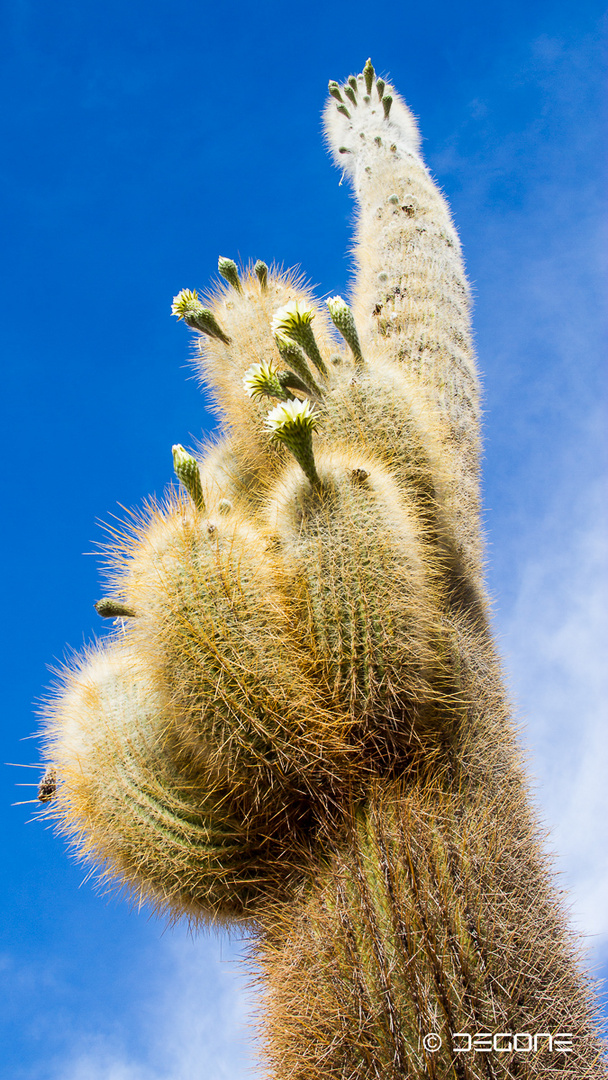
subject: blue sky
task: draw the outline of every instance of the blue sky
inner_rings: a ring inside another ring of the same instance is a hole
[[[33,705],[49,683],[48,667],[101,629],[92,606],[100,591],[95,545],[104,538],[98,522],[162,489],[172,477],[171,444],[191,444],[212,421],[187,365],[188,336],[169,314],[172,296],[182,287],[205,286],[223,255],[300,265],[325,295],[347,289],[352,198],[322,148],[320,118],[328,79],[360,71],[368,55],[394,82],[420,120],[426,159],[452,205],[476,298],[475,327],[486,396],[484,490],[489,576],[497,629],[542,808],[577,923],[588,936],[591,959],[608,975],[608,873],[606,869],[606,603],[604,302],[601,149],[602,5],[591,2],[393,4],[376,14],[369,3],[313,5],[168,3],[8,0],[0,17],[3,164],[1,208],[4,256],[1,324],[4,389],[3,505],[5,707],[2,718],[2,762],[37,762]],[[97,894],[55,836],[10,802],[29,797],[28,770],[4,769],[2,810],[4,876],[0,973],[1,1075],[16,1080],[241,1080],[256,1074],[246,1035],[253,1008],[237,960],[241,945],[213,932],[195,941],[122,901]]]

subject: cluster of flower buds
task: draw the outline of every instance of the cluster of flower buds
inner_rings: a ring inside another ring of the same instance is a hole
[[[316,341],[312,326],[315,311],[300,300],[292,300],[277,310],[272,320],[272,331],[279,354],[286,368],[280,371],[272,362],[253,363],[243,376],[243,387],[248,396],[254,400],[273,398],[279,402],[267,416],[266,425],[273,441],[282,443],[288,447],[313,485],[320,484],[314,461],[311,437],[319,422],[313,403],[322,404],[325,391],[321,384],[327,380],[329,372]],[[230,340],[219,325],[212,311],[204,307],[196,291],[184,289],[173,300],[172,313],[199,332],[230,345]],[[361,371],[364,362],[360,342],[351,308],[339,295],[326,300],[330,317],[352,352],[356,371]],[[180,444],[173,447],[175,471],[199,510],[204,511],[205,506],[199,469],[196,459],[187,453]],[[218,262],[219,273],[237,292],[242,293],[242,286],[236,262],[221,256]],[[254,271],[264,292],[268,287],[268,266],[259,260],[255,265]],[[356,103],[357,81],[353,77],[344,91],[349,100]],[[369,92],[373,78],[366,64],[364,78]],[[343,101],[339,86],[329,89],[339,101]],[[318,374],[314,376],[311,363]]]

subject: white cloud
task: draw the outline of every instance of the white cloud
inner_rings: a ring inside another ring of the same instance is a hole
[[[49,1076],[54,1080],[207,1080],[253,1080],[258,1074],[253,1063],[252,1039],[248,1030],[249,1009],[243,969],[238,965],[238,950],[223,934],[193,939],[183,930],[166,933],[159,944],[157,962],[153,970],[141,970],[141,984],[150,988],[137,1002],[125,1002],[125,1011],[129,1010],[136,1049],[123,1045],[108,1033],[75,1033],[69,1054],[50,1063]]]
[[[588,943],[598,958],[608,947],[608,866],[606,861],[608,808],[608,742],[606,704],[608,698],[607,547],[601,490],[598,485],[577,496],[571,480],[563,486],[542,524],[527,539],[527,548],[536,552],[523,564],[517,596],[510,612],[502,620],[503,646],[520,715],[526,722],[525,739],[532,753],[531,767],[539,782],[538,798],[545,818],[552,829],[552,844],[559,854],[558,864],[571,891],[573,921],[590,937]]]

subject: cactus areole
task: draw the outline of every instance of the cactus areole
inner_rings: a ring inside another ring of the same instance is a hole
[[[258,260],[243,267],[222,255],[219,284],[203,296],[184,288],[173,299],[172,312],[195,334],[197,370],[223,419],[222,439],[198,454],[173,446],[176,484],[112,540],[108,594],[95,605],[100,615],[114,620],[107,633],[67,669],[44,714],[45,777],[40,787],[41,810],[100,871],[173,918],[246,925],[265,999],[262,1051],[269,1075],[279,1080],[403,1078],[606,1077],[602,1044],[594,1018],[595,999],[543,850],[489,625],[479,515],[479,387],[471,335],[469,289],[449,208],[422,161],[417,125],[401,97],[367,62],[361,74],[329,85],[324,131],[336,163],[351,182],[357,199],[356,272],[349,298],[316,299],[302,279]]]

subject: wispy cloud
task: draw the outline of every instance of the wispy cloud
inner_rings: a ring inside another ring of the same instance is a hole
[[[525,739],[532,754],[531,767],[539,783],[538,797],[559,857],[558,864],[571,891],[573,920],[589,938],[589,945],[598,957],[608,950],[608,866],[606,861],[608,808],[608,739],[606,733],[608,614],[607,575],[608,549],[602,492],[598,484],[577,494],[570,482],[563,485],[545,518],[528,540],[532,553],[523,564],[516,599],[502,620],[503,647],[520,715],[525,722]]]
[[[183,930],[165,936],[159,946],[158,960],[154,970],[141,971],[141,982],[149,988],[139,1001],[124,1003],[130,1013],[134,1046],[123,1044],[109,1032],[74,1031],[68,1047],[51,1062],[48,1074],[53,1080],[193,1080],[196,1076],[209,1080],[252,1080],[259,1075],[255,1070],[249,1026],[250,1010],[243,971],[238,964],[238,950],[223,937],[191,939]]]

